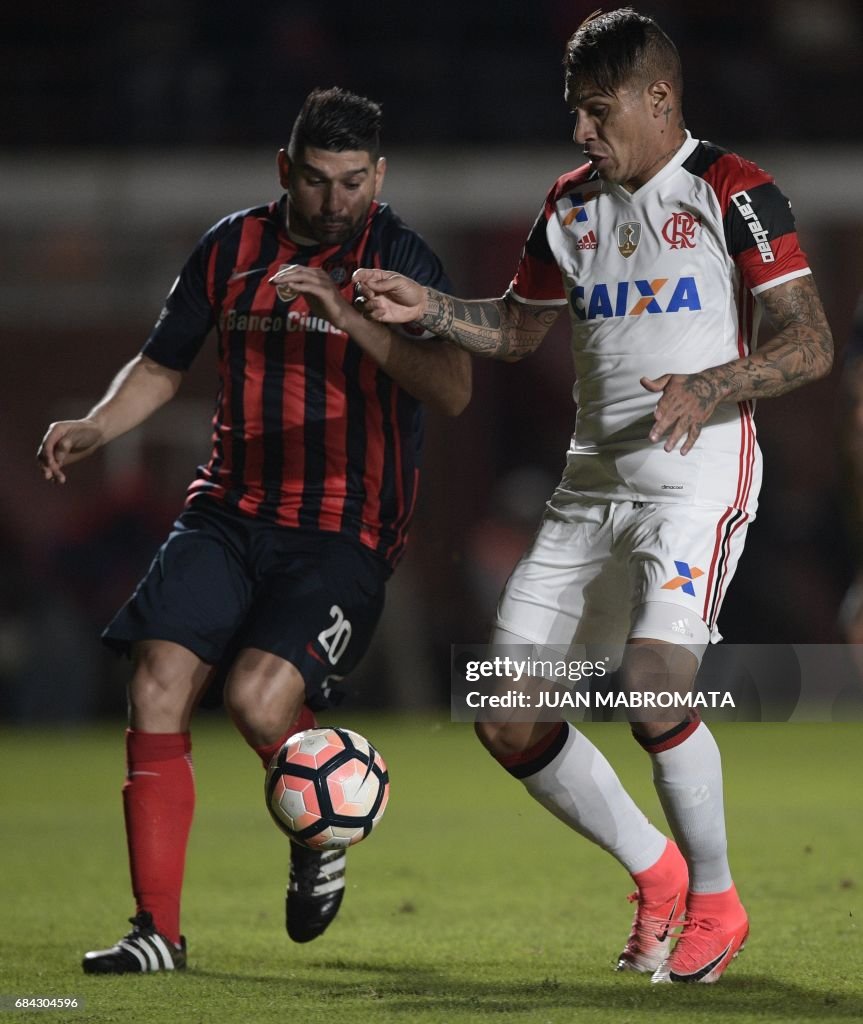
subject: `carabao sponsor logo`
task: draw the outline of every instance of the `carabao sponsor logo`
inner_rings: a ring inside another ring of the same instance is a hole
[[[744,219],[755,241],[763,263],[771,263],[775,261],[775,257],[769,241],[769,232],[763,228],[759,218],[752,205],[751,198],[745,190],[730,196],[732,201]]]
[[[595,284],[587,295],[584,286],[576,285],[570,291],[570,305],[576,317],[581,320],[589,320],[628,316],[640,316],[645,313],[653,314],[700,310],[702,306],[696,281],[693,276],[680,277],[672,286],[669,279],[664,278]]]

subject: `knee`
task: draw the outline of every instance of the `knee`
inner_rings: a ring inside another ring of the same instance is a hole
[[[277,713],[272,701],[267,701],[262,698],[261,691],[254,678],[237,673],[232,678],[224,693],[224,702],[226,710],[239,730],[248,737],[257,739],[260,735],[275,741],[283,721],[283,716]]]
[[[144,642],[135,649],[135,667],[129,687],[130,720],[133,726],[144,731],[159,732],[185,731],[198,696],[206,683],[211,668],[189,651],[177,645],[165,642]]]
[[[272,655],[243,651],[229,674],[224,693],[224,701],[227,710],[238,729],[252,743],[268,743],[279,740],[300,712],[305,694],[304,682],[296,668],[289,663]]]
[[[482,745],[496,758],[500,759],[524,753],[543,739],[558,723],[549,723],[476,721],[475,732]]]

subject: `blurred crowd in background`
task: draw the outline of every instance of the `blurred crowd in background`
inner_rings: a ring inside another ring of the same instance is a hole
[[[203,353],[176,402],[134,436],[72,471],[64,489],[41,483],[33,455],[50,420],[82,415],[143,341],[171,282],[198,236],[221,215],[277,196],[273,159],[309,89],[339,84],[382,102],[390,170],[385,196],[441,253],[459,295],[501,295],[545,190],[558,174],[579,162],[562,96],[561,57],[565,41],[597,1],[540,0],[511,4],[440,0],[431,8],[385,0],[372,4],[261,1],[241,6],[221,0],[137,0],[59,5],[36,1],[3,12],[0,48],[4,120],[0,167],[0,338],[4,356],[0,387],[6,484],[0,503],[0,720],[75,720],[121,713],[127,668],[100,650],[98,631],[138,580],[182,503],[185,486],[208,451],[208,419],[215,388],[212,351]],[[761,508],[719,625],[730,642],[829,643],[839,640],[838,607],[854,572],[838,455],[841,355],[863,279],[863,176],[840,170],[863,166],[859,97],[863,94],[863,7],[853,0],[732,0],[716,6],[658,0],[637,7],[656,17],[678,44],[684,61],[686,119],[694,134],[761,159],[790,195],[836,337],[839,356],[832,377],[789,398],[761,404],[757,416],[766,469]],[[392,581],[385,616],[372,651],[352,682],[359,706],[430,707],[449,700],[449,644],[482,640],[501,585],[530,538],[562,464],[573,420],[567,326],[561,321],[538,353],[520,365],[478,364],[473,402],[459,420],[428,419],[424,480],[409,552]],[[545,160],[539,187],[517,173],[538,152]],[[783,170],[793,156],[795,192]]]
[[[566,123],[555,65],[560,63],[564,43],[581,20],[599,5],[597,0],[533,0],[503,4],[489,0],[438,0],[433,6],[389,0],[366,4],[350,1],[256,0],[239,8],[232,0],[128,0],[120,5],[94,0],[63,4],[36,2],[7,6],[0,42],[0,68],[11,97],[5,100],[5,145],[257,145],[278,131],[279,117],[315,84],[347,82],[386,102],[388,141],[395,146],[475,142],[501,145],[547,140]],[[688,67],[686,98],[689,115],[697,124],[708,112],[715,135],[745,141],[762,139],[828,141],[847,137],[851,95],[858,94],[863,12],[857,0],[726,0],[721,4],[653,0],[639,8],[655,17],[677,43]]]

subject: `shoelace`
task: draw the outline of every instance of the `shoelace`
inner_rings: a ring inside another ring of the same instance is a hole
[[[638,912],[634,920],[630,934],[624,951],[633,952],[639,947],[641,939],[657,941],[665,941],[659,936],[673,937],[679,933],[682,922],[664,917],[657,916],[644,909],[646,901],[642,898],[638,890],[627,896],[627,900],[638,905]]]
[[[707,917],[696,914],[687,914],[678,943],[673,955],[677,962],[675,966],[680,966],[680,961],[686,961],[690,960],[695,964],[700,964],[706,956],[714,952],[710,947],[712,934],[721,928],[721,921],[714,917]]]
[[[140,934],[145,934],[154,931],[154,926],[152,916],[149,911],[142,911],[127,920],[133,925],[133,930],[125,938],[132,938]]]
[[[714,917],[707,917],[693,913],[687,915],[684,931],[695,931],[699,929],[710,931],[716,930],[722,926],[720,920]]]

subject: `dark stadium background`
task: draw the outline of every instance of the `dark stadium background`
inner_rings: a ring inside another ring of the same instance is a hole
[[[177,401],[140,432],[71,470],[65,489],[42,484],[33,456],[48,421],[82,414],[143,340],[182,261],[202,231],[220,216],[278,195],[274,157],[306,92],[315,85],[341,84],[383,102],[389,173],[385,197],[439,249],[460,295],[500,295],[546,189],[559,173],[578,162],[558,69],[566,38],[597,1],[378,3],[371,4],[168,0],[65,4],[33,0],[0,14],[0,74],[3,116],[0,155],[0,335],[3,357],[0,391],[4,483],[0,504],[0,719],[70,721],[121,712],[126,667],[103,655],[96,638],[105,617],[126,597],[173,518],[195,465],[205,458],[214,373],[205,351]],[[394,578],[385,619],[373,650],[355,679],[358,706],[421,707],[447,700],[449,643],[482,640],[500,586],[528,538],[563,457],[572,423],[566,326],[561,323],[537,355],[519,365],[476,364],[475,398],[458,421],[429,418],[424,481],[409,554]],[[643,5],[676,39],[684,59],[686,121],[694,134],[738,150],[767,167],[791,197],[841,353],[863,276],[863,145],[859,96],[863,95],[863,8],[854,0],[729,1],[721,5],[662,1]],[[837,453],[838,364],[831,378],[783,400],[762,403],[757,416],[766,465],[762,507],[719,626],[730,641],[828,643],[837,639],[836,612],[852,570],[842,522]]]

